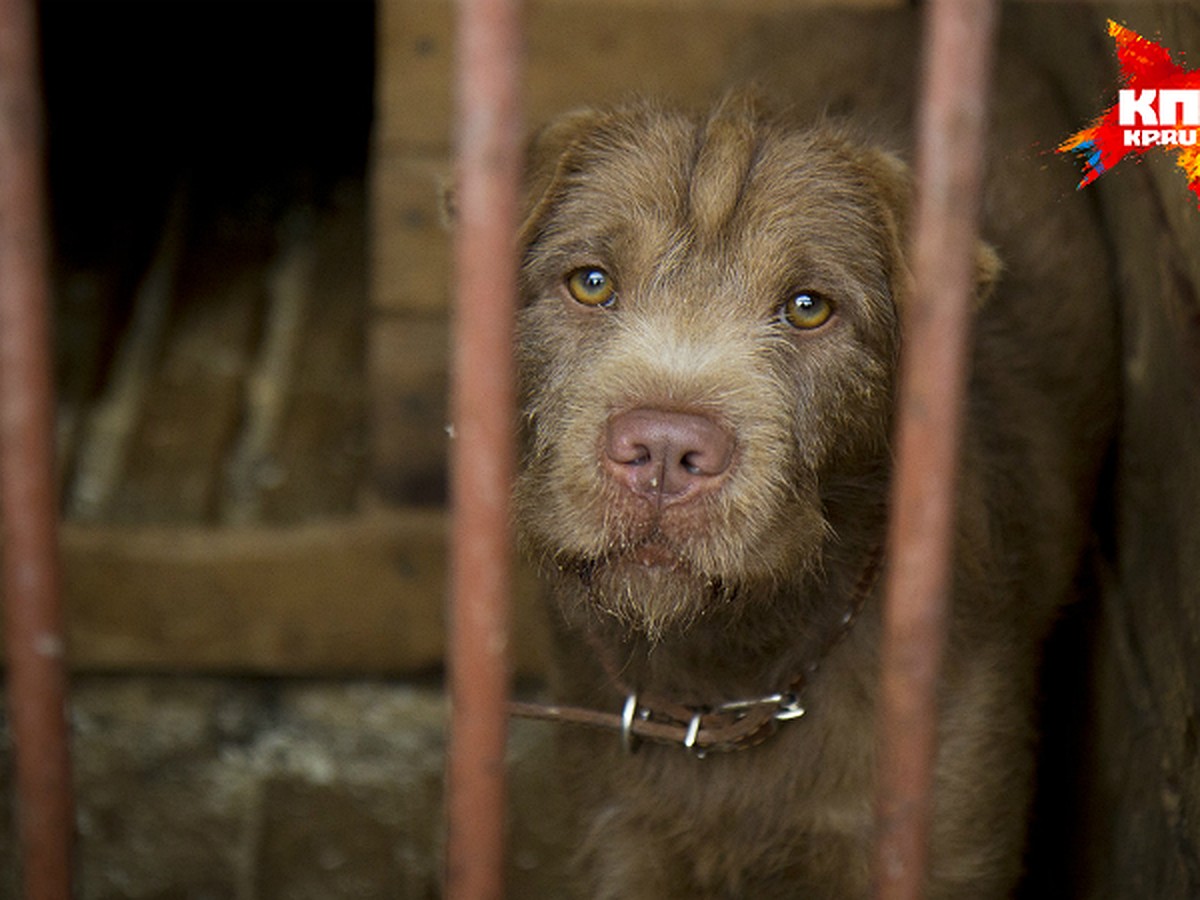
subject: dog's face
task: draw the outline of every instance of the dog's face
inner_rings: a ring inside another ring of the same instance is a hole
[[[898,245],[907,182],[899,164],[830,130],[790,131],[758,113],[749,102],[730,98],[709,117],[694,118],[645,105],[568,117],[544,133],[532,154],[528,217],[523,230],[523,296],[518,349],[526,444],[517,493],[519,527],[526,547],[545,562],[585,580],[592,603],[650,635],[691,620],[716,603],[736,602],[757,586],[786,583],[818,569],[830,533],[821,492],[842,474],[865,470],[886,458],[898,337],[897,302],[907,280]]]

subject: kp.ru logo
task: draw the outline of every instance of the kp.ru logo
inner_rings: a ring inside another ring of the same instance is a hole
[[[1143,90],[1123,89],[1119,91],[1118,122],[1124,128],[1123,139],[1124,147],[1177,146],[1195,146],[1197,142],[1197,128],[1200,124],[1200,88],[1179,90],[1161,89],[1147,89]]]
[[[1088,127],[1069,138],[1058,147],[1058,152],[1073,152],[1083,159],[1084,177],[1079,187],[1088,185],[1130,153],[1141,154],[1154,146],[1175,152],[1178,165],[1187,176],[1190,188],[1200,201],[1200,145],[1197,140],[1200,123],[1200,70],[1187,71],[1172,61],[1168,50],[1110,19],[1107,32],[1114,38],[1124,87],[1118,91],[1118,103],[1107,110]]]

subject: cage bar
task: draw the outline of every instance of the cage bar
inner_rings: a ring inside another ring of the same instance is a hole
[[[67,691],[57,539],[57,507],[53,433],[54,409],[50,358],[49,295],[42,159],[42,117],[34,4],[28,0],[0,0],[0,516],[3,526],[3,580],[7,702],[16,769],[16,803],[24,895],[31,900],[65,900],[70,896],[73,819],[66,703]]]
[[[517,276],[515,254],[521,138],[519,107],[520,37],[518,0],[459,0],[457,35],[457,159],[455,261],[456,282],[451,377],[452,428],[450,452],[452,527],[449,665],[451,703],[450,746],[447,767],[447,896],[453,900],[487,900],[503,896],[506,720],[510,677],[508,626],[512,577],[509,496],[514,466],[512,339]]]
[[[926,879],[937,737],[937,688],[947,627],[959,443],[966,389],[967,359],[983,166],[987,96],[997,14],[994,0],[935,0],[926,12],[917,152],[917,189],[912,250],[913,293],[906,320],[896,432],[896,468],[893,479],[882,654],[875,873],[875,893],[880,900],[909,900],[922,896]]]

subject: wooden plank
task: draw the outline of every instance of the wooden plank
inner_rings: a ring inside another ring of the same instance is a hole
[[[161,351],[161,358],[147,384],[141,419],[131,441],[124,473],[108,504],[105,521],[133,524],[148,522],[199,522],[211,519],[219,492],[224,456],[232,440],[241,407],[241,383],[251,355],[262,292],[259,272],[252,263],[223,256],[219,286],[209,276],[183,294],[176,303],[176,315]]]
[[[130,322],[119,349],[103,396],[89,414],[72,481],[67,496],[67,506],[71,516],[97,522],[106,516],[113,498],[119,490],[144,410],[145,401],[169,319],[178,267],[183,248],[187,201],[186,190],[180,189],[172,202],[159,244],[137,290]]]
[[[450,228],[442,212],[442,198],[451,181],[449,159],[440,156],[426,157],[389,148],[381,151],[377,156],[372,174],[371,245],[371,297],[373,310],[387,314],[399,312],[422,315],[442,315],[449,307],[450,263]]]
[[[89,403],[102,388],[107,355],[105,349],[111,329],[109,325],[119,301],[118,276],[100,267],[69,268],[69,263],[59,261],[57,275],[55,333],[57,412],[56,435],[59,483],[64,484],[73,467]]]
[[[453,22],[450,4],[442,0],[385,0],[379,5],[377,42],[375,150],[402,144],[405,151],[448,157],[453,51]]]
[[[139,671],[236,673],[381,675],[433,669],[441,665],[444,639],[443,616],[446,516],[439,511],[377,511],[351,519],[284,528],[149,528],[65,524],[61,534],[69,639],[68,656],[75,671]],[[535,579],[525,571],[518,581],[517,623],[513,631],[518,665],[525,672],[538,671],[545,657],[543,631],[534,601]]]
[[[280,467],[276,459],[279,436],[293,396],[295,378],[301,366],[301,353],[310,308],[314,305],[313,276],[317,261],[310,215],[300,215],[281,229],[281,246],[265,277],[267,300],[261,338],[254,363],[247,372],[239,433],[227,464],[227,476],[220,509],[221,521],[232,526],[245,525],[262,520],[264,493],[274,482],[285,479],[282,471],[272,477],[264,477],[265,469]]]
[[[361,184],[337,190],[333,204],[322,211],[316,234],[317,260],[311,286],[313,296],[300,349],[301,363],[293,377],[288,408],[274,451],[274,460],[283,476],[276,488],[263,494],[262,507],[265,521],[278,524],[349,515],[359,508],[367,467],[369,432],[366,404],[367,392],[366,330],[367,310],[365,192]]]
[[[527,5],[525,66],[527,119],[534,124],[577,102],[602,102],[634,92],[699,100],[749,74],[746,69],[759,61],[754,47],[775,18],[813,10],[863,11],[905,8],[905,0],[608,0],[532,0]],[[385,148],[397,144],[427,152],[444,152],[449,145],[453,2],[449,0],[386,0],[379,6],[377,146]]]
[[[375,489],[383,499],[396,503],[441,503],[445,498],[448,355],[448,323],[444,318],[388,317],[375,320],[370,332],[369,365],[371,384],[370,412]]]
[[[225,224],[198,228],[180,267],[178,293],[153,366],[149,367],[136,429],[130,435],[121,479],[112,492],[102,521],[125,524],[295,522],[305,518],[348,514],[356,508],[367,455],[365,332],[365,204],[362,186],[341,189],[319,212],[296,206],[274,231]]]
[[[526,35],[525,103],[528,122],[536,124],[576,104],[606,102],[633,92],[701,101],[731,82],[753,58],[754,40],[768,15],[759,3],[719,3],[706,8],[702,15],[692,6],[687,12],[666,3],[633,3],[616,7],[611,2],[530,2]],[[432,156],[447,154],[451,135],[452,3],[448,0],[393,0],[383,5],[380,16],[377,147],[384,150],[395,147]],[[778,4],[776,10],[796,7]]]

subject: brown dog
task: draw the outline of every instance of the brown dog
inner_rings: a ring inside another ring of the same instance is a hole
[[[596,898],[745,897],[863,897],[869,890],[879,629],[879,565],[885,522],[901,310],[909,288],[904,252],[908,178],[901,163],[832,127],[796,130],[738,94],[698,117],[644,103],[569,116],[545,131],[532,152],[518,347],[527,444],[516,497],[522,539],[552,582],[561,651],[557,687],[564,702],[624,715],[625,743],[597,731],[565,729],[564,782],[577,790],[584,896]],[[1035,288],[1018,272],[1001,278],[994,253],[980,251],[980,311],[961,492],[954,602],[945,675],[930,897],[1005,897],[1019,873],[1031,760],[1030,706],[1038,643],[1071,584],[1085,538],[1090,492],[1111,421],[1111,324],[1099,271],[1040,274],[1057,280]],[[1064,253],[1074,246],[1069,228],[1038,221],[1021,226]]]

